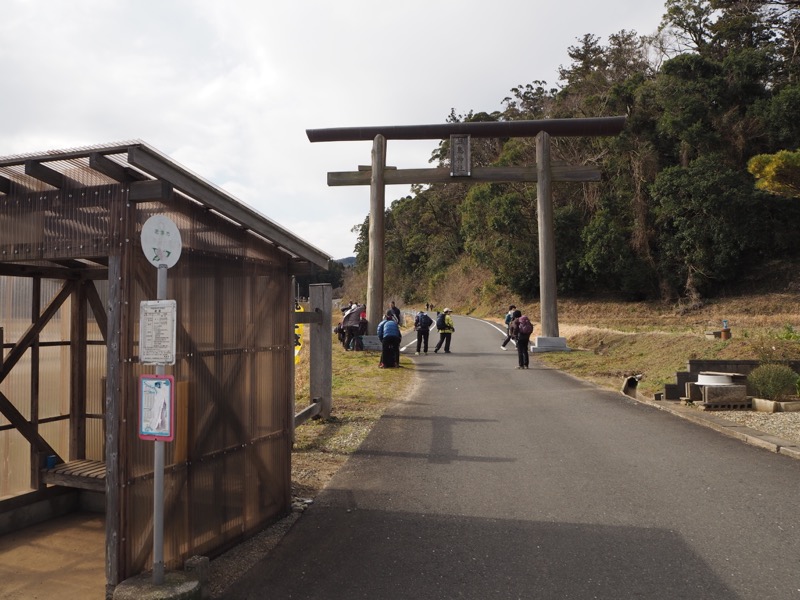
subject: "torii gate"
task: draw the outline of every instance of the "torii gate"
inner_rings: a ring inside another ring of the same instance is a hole
[[[371,167],[360,167],[358,172],[328,172],[328,186],[370,185],[370,209],[367,316],[373,335],[383,315],[385,186],[393,184],[426,184],[460,182],[537,182],[541,322],[542,336],[536,337],[536,350],[566,350],[566,339],[559,336],[556,293],[556,263],[551,182],[588,182],[601,180],[601,172],[594,167],[552,165],[550,158],[550,136],[606,136],[619,134],[625,125],[626,116],[615,117],[437,124],[425,125],[307,129],[309,142],[348,141],[373,141]],[[536,137],[536,161],[535,167],[470,167],[470,136],[485,138]],[[386,144],[389,139],[402,140],[445,139],[451,140],[450,168],[398,169],[386,166]]]

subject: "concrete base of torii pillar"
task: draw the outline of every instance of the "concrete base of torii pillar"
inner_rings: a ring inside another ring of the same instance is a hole
[[[567,352],[571,350],[567,345],[567,341],[565,337],[553,337],[537,336],[531,346],[530,351],[535,353],[540,352]]]

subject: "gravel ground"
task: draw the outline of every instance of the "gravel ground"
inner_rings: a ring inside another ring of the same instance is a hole
[[[792,412],[770,413],[751,411],[714,411],[713,414],[752,428],[758,431],[792,441],[800,444],[800,412]]]

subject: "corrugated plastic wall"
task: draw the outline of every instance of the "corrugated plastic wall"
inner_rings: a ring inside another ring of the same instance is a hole
[[[147,218],[156,213],[170,216],[182,232],[183,252],[179,263],[168,272],[168,298],[178,301],[177,363],[166,369],[177,381],[176,441],[166,445],[165,501],[165,558],[168,568],[179,568],[185,558],[195,554],[209,554],[253,532],[288,509],[290,494],[290,436],[293,358],[290,279],[287,255],[177,192],[167,204],[152,202],[128,205],[126,187],[92,175],[85,164],[63,164],[58,169],[87,188],[53,190],[21,173],[22,166],[0,169],[12,182],[12,194],[0,195],[0,260],[46,265],[46,261],[130,256],[122,278],[124,322],[108,325],[125,329],[118,367],[123,381],[120,395],[119,503],[106,518],[118,519],[121,544],[116,573],[122,579],[152,566],[153,443],[138,439],[138,375],[155,371],[138,363],[138,306],[142,300],[155,298],[156,270],[143,257],[138,234]],[[86,457],[103,460],[105,422],[92,416],[104,413],[107,349],[89,310],[86,397]],[[69,345],[41,347],[40,417],[69,413]],[[0,281],[0,315],[6,343],[18,340],[30,323],[31,279],[2,277]],[[13,428],[0,432],[0,496],[30,485],[30,446]],[[26,354],[0,387],[26,417],[30,411],[30,359]],[[66,304],[41,334],[41,341],[69,342],[70,310]],[[40,425],[40,432],[67,458],[70,429],[66,420]],[[46,305],[63,283],[42,279],[42,306]],[[136,221],[134,236],[123,235],[126,215],[134,213]],[[109,295],[108,281],[95,282],[104,305]]]
[[[290,495],[290,400],[292,396],[292,362],[290,281],[285,261],[279,253],[265,244],[256,247],[254,240],[224,222],[210,220],[208,213],[185,203],[181,212],[165,211],[162,205],[141,205],[137,218],[140,227],[151,213],[168,214],[179,226],[184,247],[179,263],[168,271],[168,298],[176,300],[178,314],[177,363],[166,371],[177,379],[176,440],[166,444],[164,560],[168,568],[179,568],[185,558],[195,554],[208,554],[248,534],[287,509]],[[152,567],[152,500],[153,442],[139,440],[136,427],[123,427],[124,464],[120,467],[123,474],[124,537],[129,540],[126,563],[126,576]],[[155,372],[155,368],[137,364],[138,315],[135,311],[131,334],[134,342],[123,361],[132,367],[123,401],[125,420],[129,424],[138,422],[137,375]],[[131,291],[131,307],[154,297],[156,270],[135,250],[136,271],[144,280]]]
[[[69,359],[69,300],[55,314],[39,335],[39,346],[26,352],[0,383],[0,390],[26,419],[35,421],[60,417],[65,419],[37,425],[38,433],[62,456],[69,456],[69,423],[68,419],[70,402]],[[4,277],[0,277],[0,324],[3,328],[4,344],[13,345],[31,325],[33,312],[34,279]],[[3,472],[0,476],[0,498],[31,491],[31,452],[29,442],[13,428],[0,431],[0,456]],[[60,290],[64,282],[52,280],[41,280],[39,314]],[[38,388],[38,403],[34,411],[33,389]],[[34,364],[38,364],[38,382],[34,384]],[[9,425],[8,420],[0,414],[0,426]],[[7,347],[3,352],[4,356],[9,351]]]

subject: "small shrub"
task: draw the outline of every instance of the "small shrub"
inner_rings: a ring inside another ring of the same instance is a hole
[[[800,332],[795,331],[792,325],[785,325],[783,331],[778,334],[777,337],[778,339],[790,341],[796,341],[800,340]]]
[[[755,396],[771,400],[776,400],[784,396],[793,395],[797,390],[798,375],[789,366],[778,364],[763,364],[756,368],[749,374],[747,379],[749,387]]]

